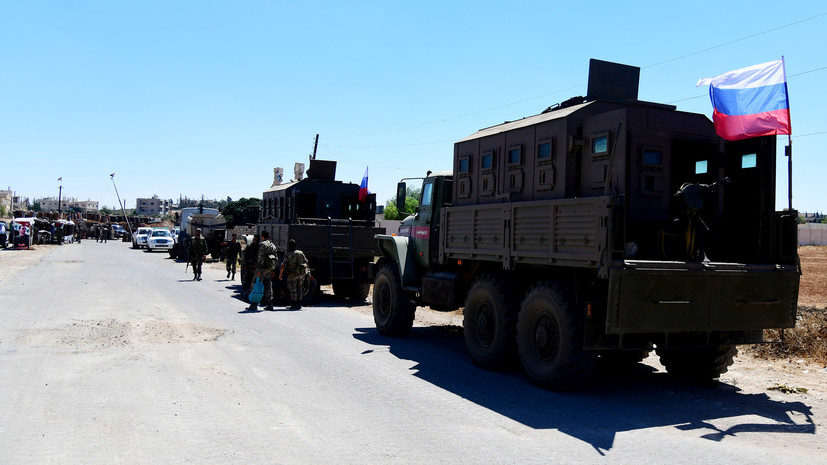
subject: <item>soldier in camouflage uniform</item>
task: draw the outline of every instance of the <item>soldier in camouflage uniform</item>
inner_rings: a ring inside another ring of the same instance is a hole
[[[233,281],[236,271],[236,267],[241,250],[241,245],[237,239],[237,234],[233,232],[231,241],[226,244],[226,262],[227,278],[229,279],[232,273],[232,279]]]
[[[260,303],[262,305],[267,304],[265,310],[270,311],[274,310],[273,303],[272,276],[278,263],[277,255],[278,253],[277,247],[269,240],[269,231],[265,230],[261,234],[261,241],[259,245],[255,276],[260,278],[264,287],[264,293]],[[252,302],[247,310],[257,310],[257,304]]]
[[[206,256],[208,249],[206,239],[201,234],[202,229],[198,228],[195,233],[195,235],[192,239],[189,246],[189,257],[193,270],[194,276],[193,280],[201,281],[202,263]]]
[[[303,283],[305,276],[309,271],[306,258],[302,251],[297,249],[296,241],[291,239],[288,244],[288,249],[283,261],[280,269],[279,280],[282,280],[285,272],[287,272],[287,283],[291,304],[290,309],[295,310],[301,309],[301,300],[303,296]]]

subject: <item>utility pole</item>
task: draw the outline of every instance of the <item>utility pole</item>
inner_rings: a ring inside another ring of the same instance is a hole
[[[118,198],[119,204],[121,206],[122,212],[127,223],[128,228],[130,236],[130,238],[133,234],[129,220],[127,215],[126,214],[124,206],[121,200],[116,186],[114,181],[114,177],[115,173],[111,173],[110,175],[113,185],[115,189],[117,198]]]
[[[62,210],[61,199],[62,201],[62,177],[61,177],[57,180],[61,182],[60,186],[59,187],[59,197],[58,202],[59,200],[58,209],[59,217]]]

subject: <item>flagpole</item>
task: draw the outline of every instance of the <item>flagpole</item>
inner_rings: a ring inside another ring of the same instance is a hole
[[[792,200],[793,196],[792,177],[792,142],[791,135],[792,131],[788,87],[787,80],[785,59],[782,54],[782,69],[784,76],[784,81],[785,95],[787,102],[788,124],[789,128],[788,141],[788,145],[785,149],[785,154],[788,160],[788,209],[791,213],[793,209]]]

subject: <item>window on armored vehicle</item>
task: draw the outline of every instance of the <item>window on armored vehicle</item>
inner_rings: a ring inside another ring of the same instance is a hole
[[[601,135],[603,136],[594,137],[592,141],[592,154],[599,154],[608,153],[608,135]]]
[[[481,158],[481,170],[489,170],[493,169],[493,151],[484,152]]]
[[[465,156],[461,157],[459,161],[459,170],[458,168],[459,173],[468,173],[469,171],[470,160],[470,156]]]
[[[642,162],[643,165],[652,166],[663,166],[663,152],[659,150],[644,149],[643,153]]]
[[[706,160],[699,160],[701,161],[696,161],[695,166],[695,174],[706,174],[708,171],[708,161]]]
[[[423,206],[430,206],[432,203],[433,189],[434,183],[430,182],[423,185],[422,192],[422,198],[420,204]]]
[[[546,139],[546,140],[537,145],[537,158],[538,162],[544,163],[551,162],[552,160],[553,139]]]
[[[741,169],[754,168],[757,166],[757,153],[753,153],[749,154],[742,155],[741,164]]]
[[[515,165],[521,163],[521,146],[517,146],[509,148],[508,153],[508,161],[509,165]]]

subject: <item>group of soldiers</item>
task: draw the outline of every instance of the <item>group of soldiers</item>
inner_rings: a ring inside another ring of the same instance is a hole
[[[302,251],[297,249],[296,241],[292,239],[288,242],[288,247],[280,264],[278,260],[278,249],[270,240],[269,232],[265,230],[255,235],[252,242],[243,251],[235,233],[226,245],[226,263],[227,279],[235,279],[236,265],[240,257],[242,264],[242,292],[245,297],[250,294],[254,279],[259,279],[265,289],[260,302],[251,302],[247,310],[257,312],[259,304],[267,311],[272,311],[274,302],[273,282],[278,269],[278,283],[286,282],[290,303],[289,310],[301,310],[305,281],[313,282],[306,257]],[[202,265],[208,251],[207,242],[198,228],[189,245],[189,258],[193,268],[194,280],[201,280]]]
[[[111,239],[112,235],[112,227],[110,223],[103,224],[98,224],[94,226],[94,233],[96,242],[101,242],[106,243],[108,239]]]

